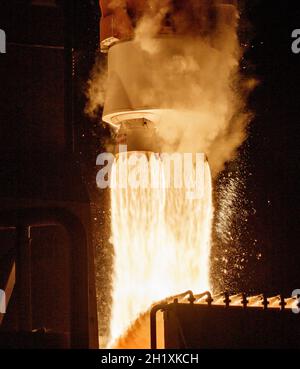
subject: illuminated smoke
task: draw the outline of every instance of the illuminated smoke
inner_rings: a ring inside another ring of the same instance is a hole
[[[169,109],[162,116],[157,127],[162,151],[183,152],[206,152],[214,176],[222,170],[226,162],[232,160],[235,156],[238,148],[246,138],[246,129],[250,116],[245,107],[245,98],[247,94],[255,85],[254,81],[242,81],[239,69],[239,64],[243,51],[240,46],[237,34],[238,20],[238,13],[212,20],[210,16],[211,7],[221,2],[193,1],[178,2],[176,10],[167,0],[163,4],[158,0],[150,2],[135,30],[135,41],[143,52],[150,53],[155,67],[151,70],[152,86],[144,89],[140,86],[139,95],[145,106],[151,104],[154,95],[161,105],[154,108]],[[94,70],[89,83],[87,92],[89,99],[86,111],[91,114],[96,112],[98,108],[104,104],[105,92],[105,76],[99,62]],[[162,23],[168,10],[174,11],[173,21],[176,27],[186,36],[178,43],[179,53],[161,47],[156,38],[162,27]],[[147,74],[147,70],[136,72]]]
[[[184,7],[177,19],[187,33],[191,32],[180,43],[178,55],[174,51],[159,47],[159,43],[154,37],[160,28],[157,23],[160,19],[146,15],[139,24],[136,31],[136,39],[144,52],[150,53],[155,61],[156,69],[152,70],[152,88],[142,92],[146,107],[153,96],[159,96],[160,108],[168,110],[162,116],[158,126],[158,132],[162,140],[162,150],[186,152],[206,152],[214,175],[223,169],[224,163],[234,158],[237,149],[246,138],[246,129],[250,116],[245,110],[244,98],[247,90],[242,91],[240,83],[239,62],[242,54],[237,35],[237,21],[228,25],[223,18],[219,20],[216,31],[210,32],[211,24],[209,20],[207,2],[203,2],[202,7],[197,7],[198,1],[190,4],[197,16],[191,20],[189,14]],[[247,83],[247,88],[251,87],[251,83]]]

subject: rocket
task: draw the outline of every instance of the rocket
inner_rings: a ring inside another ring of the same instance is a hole
[[[100,4],[102,16],[100,23],[100,48],[103,53],[107,53],[108,63],[108,81],[102,120],[115,128],[118,133],[117,140],[128,145],[128,151],[159,151],[159,142],[155,132],[161,118],[168,110],[172,110],[172,106],[163,105],[159,95],[153,92],[153,86],[155,82],[155,70],[161,61],[158,56],[156,50],[163,50],[166,56],[164,63],[175,56],[179,58],[185,53],[184,46],[189,38],[199,37],[208,38],[210,33],[221,32],[223,25],[230,27],[236,27],[238,15],[235,0],[220,1],[192,0],[147,0],[100,0]],[[147,38],[147,27],[143,31],[143,37],[139,37],[137,30],[142,20],[146,18],[151,19],[158,19],[154,36],[149,28],[149,38]],[[154,41],[149,46],[148,40]],[[191,56],[196,51],[191,50]]]

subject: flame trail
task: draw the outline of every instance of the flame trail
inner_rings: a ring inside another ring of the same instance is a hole
[[[202,199],[192,200],[186,199],[186,189],[166,188],[154,189],[150,187],[133,189],[129,187],[125,189],[113,188],[111,192],[112,241],[115,254],[113,284],[113,298],[112,315],[110,329],[110,347],[121,337],[135,320],[149,309],[152,304],[169,296],[177,294],[190,289],[198,291],[209,289],[209,268],[210,246],[212,214],[212,188],[209,164],[205,162],[205,182],[204,195]],[[112,167],[112,177],[117,171],[118,158]],[[129,169],[128,175],[132,174],[133,169]]]
[[[238,33],[240,18],[236,0],[191,0],[181,1],[159,0],[100,0],[103,12],[101,38],[108,43],[108,70],[103,65],[103,58],[98,59],[87,85],[88,104],[85,112],[93,117],[98,116],[100,107],[104,107],[103,116],[105,122],[112,123],[112,115],[117,118],[115,122],[129,126],[127,112],[133,113],[134,120],[145,118],[141,108],[156,112],[158,118],[156,146],[158,151],[188,153],[204,152],[209,158],[210,166],[206,165],[205,197],[200,201],[187,200],[185,190],[115,189],[111,190],[112,239],[115,255],[114,265],[112,318],[110,326],[111,342],[115,342],[137,318],[155,302],[188,289],[196,291],[209,289],[209,277],[210,235],[212,215],[211,183],[210,172],[216,178],[224,168],[225,164],[236,157],[237,150],[247,137],[247,127],[252,117],[246,106],[246,98],[257,82],[240,74],[246,65],[242,55],[248,44],[240,44]],[[134,149],[145,145],[142,138],[134,136]],[[116,173],[117,161],[112,169]],[[107,144],[107,152],[113,149]],[[128,49],[122,47],[127,44],[131,45]]]

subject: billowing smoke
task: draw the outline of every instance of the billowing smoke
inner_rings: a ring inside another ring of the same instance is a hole
[[[85,109],[85,113],[92,118],[96,118],[100,114],[100,110],[103,106],[105,101],[105,93],[107,85],[107,69],[105,61],[104,62],[102,58],[98,58],[91,73],[90,78],[88,81],[86,89],[86,95],[88,99]]]
[[[185,34],[190,36],[185,37],[184,42],[180,47],[180,54],[171,54],[168,49],[159,48],[155,38],[157,30],[161,30],[161,26],[156,23],[165,17],[145,15],[139,24],[136,31],[136,38],[145,52],[153,53],[157,63],[152,63],[158,67],[153,71],[153,91],[145,91],[145,105],[152,95],[158,96],[162,108],[172,110],[165,110],[158,125],[158,133],[162,140],[162,151],[189,152],[206,152],[214,175],[222,170],[225,162],[234,158],[237,149],[246,138],[246,129],[250,116],[245,108],[245,99],[247,91],[242,88],[239,64],[242,53],[237,35],[237,22],[229,24],[226,18],[213,19],[210,14],[211,2],[186,1],[175,14],[176,30],[180,29]],[[217,22],[216,29],[212,32],[214,22]]]
[[[154,95],[161,106],[154,106],[165,110],[157,127],[162,151],[187,152],[206,152],[214,175],[221,171],[226,162],[234,158],[238,148],[246,138],[246,129],[250,116],[245,107],[245,99],[251,83],[242,83],[239,66],[242,53],[237,34],[238,14],[233,14],[231,6],[223,5],[224,11],[220,13],[213,11],[220,1],[192,0],[181,1],[159,0],[146,1],[143,15],[136,25],[134,38],[143,52],[151,54],[152,63],[151,76],[152,80],[150,88],[139,90],[139,95],[145,106],[150,105]],[[88,85],[89,102],[86,109],[87,113],[93,114],[104,104],[106,83],[105,68],[101,68],[97,63]],[[171,29],[184,36],[180,45],[180,52],[161,47],[156,36]],[[124,6],[124,1],[112,0],[110,7]]]

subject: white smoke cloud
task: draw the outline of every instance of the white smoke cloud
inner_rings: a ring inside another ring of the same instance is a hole
[[[238,148],[246,138],[246,128],[251,117],[246,108],[245,99],[246,91],[241,89],[239,66],[242,53],[237,34],[237,19],[232,21],[232,7],[227,6],[218,18],[213,21],[218,23],[212,32],[212,21],[209,17],[209,9],[214,5],[218,5],[220,1],[212,2],[189,0],[177,10],[170,0],[159,1],[153,0],[148,3],[147,9],[138,23],[136,28],[134,41],[138,44],[142,51],[151,55],[154,67],[151,71],[152,84],[151,88],[139,89],[139,94],[144,106],[150,106],[154,96],[160,102],[158,108],[165,109],[157,126],[162,151],[203,152],[207,154],[213,174],[218,173],[223,167],[226,161],[233,159]],[[167,12],[173,12],[173,20],[177,28],[181,28],[188,33],[181,42],[179,53],[160,47],[157,38],[162,28]],[[106,75],[100,68],[95,68],[88,86],[89,103],[86,110],[90,114],[96,111],[98,106],[103,106],[105,97]],[[114,0],[115,5],[121,2]],[[190,14],[191,8],[195,14]]]
[[[136,39],[144,51],[153,54],[152,58],[156,60],[157,69],[151,71],[153,86],[145,92],[143,99],[146,107],[154,95],[160,103],[160,108],[166,109],[162,115],[158,127],[158,133],[162,141],[162,151],[197,152],[205,152],[208,157],[213,173],[218,173],[223,167],[225,162],[233,159],[238,148],[246,138],[246,128],[250,119],[250,114],[246,111],[245,100],[245,91],[242,91],[239,84],[240,80],[239,63],[242,53],[237,35],[237,25],[229,25],[221,18],[216,32],[207,37],[186,37],[180,47],[180,54],[172,54],[167,49],[158,48],[155,37],[160,28],[158,24],[159,18],[150,18],[147,14],[136,29]]]
[[[86,90],[87,103],[85,109],[85,113],[91,117],[96,118],[99,113],[99,109],[104,106],[105,99],[105,95],[107,88],[107,76],[108,78],[107,65],[99,58],[98,58],[91,73],[90,78],[87,83]]]

